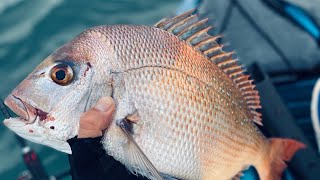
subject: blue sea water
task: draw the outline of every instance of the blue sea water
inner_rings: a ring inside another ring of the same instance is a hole
[[[41,61],[57,48],[71,39],[85,29],[94,26],[108,24],[139,24],[152,25],[165,16],[173,15],[180,1],[178,0],[92,0],[88,1],[84,0],[0,0],[0,97],[5,98],[17,84],[23,80]],[[14,132],[9,131],[1,122],[0,127],[0,180],[6,180],[17,179],[20,173],[26,169],[22,159],[22,152],[14,136]],[[44,146],[28,142],[33,149],[38,153],[43,164],[50,175],[57,174],[69,169],[68,160],[65,154]],[[0,120],[5,119],[0,113]]]

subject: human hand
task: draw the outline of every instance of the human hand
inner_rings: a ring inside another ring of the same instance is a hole
[[[115,109],[115,105],[113,99],[110,97],[102,97],[97,103],[97,104],[82,114],[80,118],[80,122],[78,134],[78,138],[93,138],[97,137],[102,136],[102,131],[104,131],[109,125],[112,120],[113,116],[113,113]]]

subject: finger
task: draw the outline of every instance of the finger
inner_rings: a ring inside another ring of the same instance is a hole
[[[100,126],[100,130],[105,130],[109,125],[113,118],[113,113],[115,109],[115,104],[112,98],[110,97],[104,97],[100,99],[95,107],[95,108],[99,110],[103,110],[105,111],[101,113],[102,119],[98,122],[100,122],[99,128]]]
[[[115,105],[113,99],[110,97],[102,97],[92,109],[98,111],[102,112],[106,112],[113,108],[114,108]]]
[[[102,131],[106,129],[107,129],[107,128],[113,119],[113,114],[115,110],[115,106],[112,106],[108,111],[103,113],[103,118],[100,124],[100,130],[102,130]]]
[[[106,129],[110,123],[112,119],[113,111],[114,113],[115,105],[113,99],[110,97],[103,97],[98,101],[96,105],[83,114],[80,119],[80,125],[79,129],[78,138],[93,137],[97,137],[102,135],[102,130]]]

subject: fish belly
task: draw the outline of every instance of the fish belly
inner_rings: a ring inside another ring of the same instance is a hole
[[[264,139],[250,119],[246,116],[245,110],[237,106],[237,100],[227,95],[228,90],[224,87],[209,85],[202,78],[189,75],[174,68],[162,67],[146,67],[130,70],[124,73],[125,85],[126,90],[140,117],[140,122],[134,125],[134,137],[141,148],[146,155],[160,172],[179,178],[186,179],[224,179],[231,178],[245,167],[253,163],[257,158]]]

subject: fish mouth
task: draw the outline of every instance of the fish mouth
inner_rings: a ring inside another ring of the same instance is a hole
[[[25,123],[30,124],[35,122],[38,117],[42,120],[46,119],[48,113],[41,110],[31,105],[17,96],[13,94],[10,94],[6,99],[4,103],[15,113],[19,116],[20,116],[19,119],[25,121]]]

